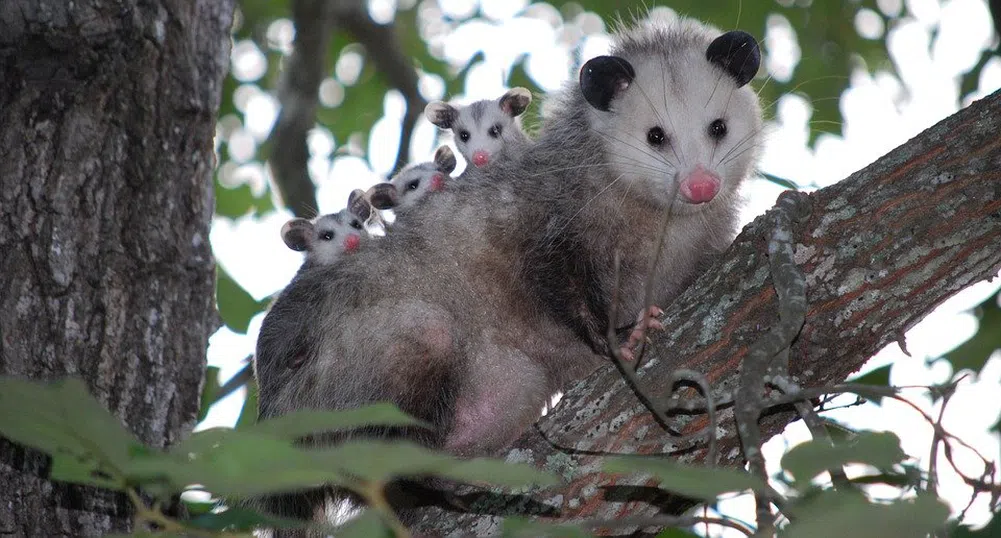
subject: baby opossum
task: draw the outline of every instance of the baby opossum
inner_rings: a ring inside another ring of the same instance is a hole
[[[497,100],[480,100],[465,106],[455,106],[439,101],[429,103],[424,110],[426,118],[440,128],[452,131],[459,151],[467,162],[471,163],[476,167],[482,167],[503,157],[513,154],[517,149],[528,143],[528,139],[516,121],[516,117],[522,114],[531,102],[532,98],[528,89],[517,87],[508,91]]]
[[[306,253],[304,266],[332,263],[344,254],[356,251],[365,232],[361,219],[346,208],[338,213],[324,215],[312,221],[302,218],[295,218],[284,224],[281,231],[282,239],[290,249]],[[361,210],[360,205],[357,210]]]
[[[435,153],[433,161],[421,163],[404,168],[390,180],[396,191],[396,201],[394,209],[397,213],[404,211],[412,207],[429,192],[436,192],[443,189],[451,173],[456,168],[456,159],[450,147],[441,145]]]
[[[379,183],[364,191],[355,188],[349,195],[347,209],[362,221],[367,230],[374,228],[384,233],[387,224],[377,209],[390,209],[396,206],[398,201],[397,190],[391,183]]]
[[[755,92],[747,84],[757,71],[761,57],[754,37],[738,31],[724,33],[691,20],[679,19],[667,25],[644,24],[615,35],[610,55],[591,59],[582,66],[578,83],[561,90],[538,140],[514,156],[467,172],[468,178],[426,199],[408,225],[333,265],[300,272],[273,305],[262,325],[255,360],[260,386],[261,419],[304,408],[345,409],[386,399],[435,428],[412,435],[417,441],[462,456],[489,454],[511,443],[535,421],[546,399],[601,364],[612,349],[605,337],[607,327],[623,325],[644,308],[644,282],[654,278],[654,304],[666,306],[694,278],[707,259],[726,248],[735,234],[737,189],[754,167],[760,141],[761,112]],[[276,504],[272,510],[291,517],[311,514],[307,499]],[[299,368],[288,368],[288,356],[299,352],[307,357]],[[647,274],[660,239],[665,242],[653,275]],[[665,236],[660,238],[662,216],[669,206],[673,210]],[[618,283],[614,260],[617,252],[620,262]],[[610,319],[613,306],[623,319]]]

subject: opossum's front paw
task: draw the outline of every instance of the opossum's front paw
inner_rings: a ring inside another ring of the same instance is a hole
[[[634,351],[646,336],[647,330],[662,330],[664,327],[658,318],[664,313],[658,306],[651,306],[640,312],[635,325],[630,333],[626,343],[620,346],[619,351],[620,357],[627,362],[632,362],[635,360]]]

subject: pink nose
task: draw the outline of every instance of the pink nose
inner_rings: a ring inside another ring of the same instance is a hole
[[[472,161],[475,166],[481,167],[489,163],[490,156],[488,152],[480,150],[473,153]]]
[[[430,190],[435,191],[439,191],[444,188],[445,180],[444,175],[440,173],[435,173],[431,178],[430,186]]]
[[[720,181],[718,176],[699,165],[686,177],[682,181],[680,185],[680,191],[683,197],[689,202],[698,204],[707,202],[713,199],[720,189]]]
[[[356,251],[360,244],[360,235],[352,233],[346,236],[344,240],[343,245],[345,252],[351,252]]]

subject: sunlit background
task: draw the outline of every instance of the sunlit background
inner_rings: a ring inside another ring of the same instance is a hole
[[[820,134],[812,148],[808,145],[815,100],[791,93],[765,104],[772,121],[766,137],[760,172],[793,181],[807,191],[828,186],[856,171],[977,98],[1001,88],[1001,62],[995,56],[983,65],[972,93],[961,99],[961,77],[980,62],[983,51],[996,46],[987,6],[984,0],[877,0],[873,9],[861,8],[854,20],[856,32],[867,40],[885,40],[895,71],[870,68],[861,59],[838,103],[843,120],[842,135]],[[574,63],[607,52],[610,24],[593,13],[526,1],[488,0],[395,1],[369,0],[369,13],[376,22],[391,25],[398,9],[417,8],[420,34],[432,54],[446,63],[465,80],[461,95],[445,95],[445,79],[434,73],[422,73],[419,88],[425,98],[464,101],[501,96],[514,64],[524,58],[524,71],[540,89],[552,92],[576,76]],[[239,82],[232,99],[238,113],[221,116],[217,130],[217,148],[225,144],[227,158],[221,160],[219,182],[228,187],[247,185],[257,197],[267,192],[268,171],[257,152],[268,136],[280,109],[272,86],[262,81],[276,52],[288,54],[295,32],[291,20],[278,18],[266,28],[267,52],[250,40],[235,40],[232,52],[232,76]],[[344,208],[349,191],[385,180],[395,160],[406,102],[396,90],[382,95],[382,116],[368,134],[336,139],[330,130],[319,126],[309,134],[310,172],[316,185],[320,215]],[[278,230],[293,215],[284,209],[236,218],[216,217],[210,238],[219,265],[258,302],[284,288],[302,262],[302,255],[285,247]],[[897,385],[925,385],[950,381],[954,373],[949,362],[934,360],[977,333],[978,321],[968,310],[996,293],[1001,281],[973,286],[946,303],[905,335],[910,358],[896,344],[886,348],[867,364],[865,371],[893,362],[891,382]],[[1001,358],[997,352],[979,374],[969,374],[946,410],[945,427],[992,459],[1000,455],[998,434],[991,431],[1001,411]],[[827,415],[854,427],[896,431],[909,455],[927,466],[933,430],[914,410],[891,400],[880,406],[868,404],[831,411]],[[803,58],[794,28],[784,16],[771,15],[765,35],[758,35],[767,54],[756,88],[789,80]],[[224,327],[211,338],[209,363],[219,367],[221,381],[236,373],[253,350],[263,313],[253,318],[245,335]],[[322,107],[337,107],[363,70],[363,53],[345,46],[319,92]],[[748,182],[743,224],[768,209],[783,188],[761,178]],[[409,148],[412,162],[428,160],[439,143],[453,143],[422,118]],[[969,501],[971,489],[943,464],[939,474],[941,494],[958,514]],[[802,422],[795,422],[765,447],[773,473],[785,448],[810,438]],[[243,404],[242,390],[216,404],[200,427],[233,424]],[[745,496],[722,501],[721,511],[753,521],[753,500]],[[987,496],[981,495],[967,513],[969,523],[983,522],[989,517]],[[710,21],[720,28],[739,28],[740,4],[734,0],[732,18]],[[929,414],[939,411],[923,391],[914,390],[912,400]],[[973,458],[959,458],[967,473],[976,476],[983,470]],[[674,17],[668,7],[654,7],[649,17]],[[544,109],[544,97],[537,93],[531,109]],[[891,496],[898,490],[888,487],[871,491]],[[896,19],[888,30],[884,15]],[[480,59],[460,73],[478,53]]]

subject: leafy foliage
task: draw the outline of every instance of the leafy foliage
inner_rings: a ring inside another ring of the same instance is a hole
[[[860,432],[851,439],[831,444],[823,440],[814,440],[798,445],[787,452],[782,459],[782,467],[793,476],[798,487],[802,489],[817,475],[829,469],[843,466],[850,463],[867,464],[882,470],[890,468],[894,465],[903,461],[907,456],[901,448],[899,438],[891,432]]]
[[[310,447],[296,443],[302,435],[346,430],[364,426],[409,426],[421,424],[386,403],[353,410],[298,413],[235,429],[215,428],[199,432],[165,451],[144,447],[89,394],[82,380],[72,378],[52,383],[41,383],[6,377],[0,379],[0,435],[47,453],[53,458],[51,479],[121,490],[141,489],[162,501],[197,484],[199,489],[230,500],[246,499],[264,494],[329,484],[345,487],[374,502],[374,513],[346,524],[345,535],[372,536],[391,526],[396,517],[383,511],[382,486],[398,477],[433,476],[496,487],[521,487],[556,484],[556,477],[531,467],[487,459],[459,460],[413,444],[366,439],[349,440],[329,447]],[[242,507],[217,510],[209,503],[187,503],[193,510],[193,519],[165,526],[163,515],[141,503],[135,506],[139,519],[154,522],[171,532],[186,528],[218,531],[246,530],[259,525],[300,526],[304,523],[264,517]],[[38,402],[26,407],[24,401]]]
[[[649,474],[660,481],[660,487],[671,492],[692,498],[711,501],[725,493],[749,490],[763,490],[764,486],[759,479],[742,470],[711,468],[699,466],[688,466],[672,460],[638,456],[613,458],[606,460],[603,470],[614,473],[636,473]]]

